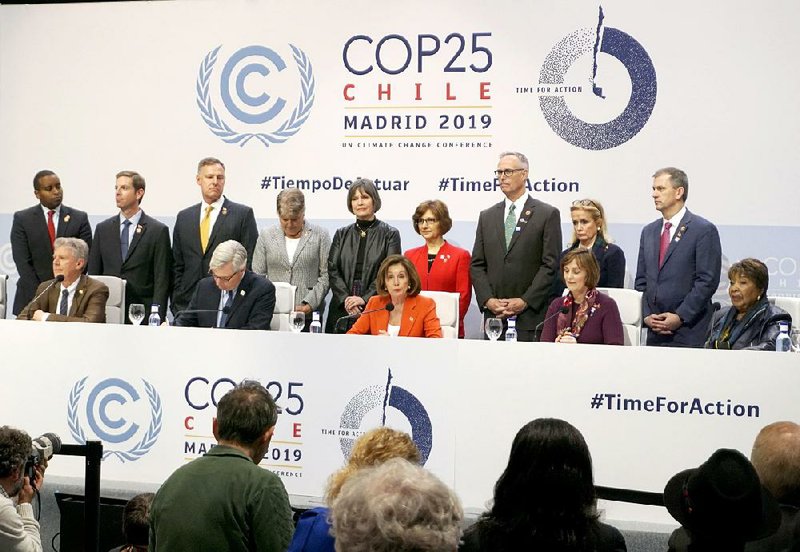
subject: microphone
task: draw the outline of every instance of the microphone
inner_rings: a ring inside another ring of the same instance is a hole
[[[554,318],[560,314],[566,314],[569,312],[569,308],[562,305],[556,312],[547,317],[535,327],[534,332],[534,336],[538,342],[540,336],[540,332],[544,324],[553,318]]]
[[[335,328],[339,328],[341,322],[353,318],[357,318],[361,316],[385,310],[391,312],[395,309],[394,305],[390,302],[383,307],[370,310],[358,313],[348,315],[338,318],[335,324]]]
[[[28,319],[30,319],[30,311],[38,300],[40,298],[44,295],[57,283],[63,282],[64,278],[64,274],[61,274],[56,276],[52,282],[40,293],[32,300],[26,308],[27,314]]]

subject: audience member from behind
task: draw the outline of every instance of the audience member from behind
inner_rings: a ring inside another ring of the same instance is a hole
[[[669,514],[683,526],[675,530],[669,540],[669,552],[739,552],[744,551],[746,542],[760,539],[772,534],[777,530],[781,520],[778,504],[769,492],[761,484],[753,466],[740,451],[729,449],[719,449],[700,467],[681,471],[670,479],[664,490],[664,501]]]
[[[81,322],[102,323],[106,321],[105,307],[109,297],[109,290],[106,284],[87,276],[83,272],[88,260],[89,248],[86,242],[78,238],[57,238],[54,243],[54,250],[52,264],[56,279],[42,282],[36,290],[36,296],[20,313],[16,319],[57,322]]]
[[[379,269],[375,284],[378,294],[370,299],[364,312],[347,333],[354,334],[388,335],[392,336],[442,338],[442,333],[439,319],[436,312],[436,305],[433,299],[420,295],[420,278],[412,262],[402,255],[391,255],[384,260]]]
[[[377,467],[364,469],[353,475],[343,486],[339,495],[333,503],[331,513],[336,552],[456,552],[460,535],[463,511],[456,495],[435,476],[423,468],[400,458],[394,458]]]
[[[25,464],[31,452],[31,438],[23,431],[3,425],[0,429],[0,549],[4,552],[42,552],[42,548],[39,524],[36,520],[31,502],[37,489],[41,489],[46,462],[36,467],[36,482],[31,482],[24,472]],[[13,501],[16,497],[16,507]]]
[[[532,421],[521,428],[513,441],[507,467],[495,485],[493,506],[466,533],[460,551],[486,551],[497,552],[526,550],[547,552],[576,551],[616,552],[626,550],[625,540],[617,529],[598,521],[590,452],[582,435],[574,426],[560,419],[540,418]]]
[[[385,427],[381,427],[369,431],[356,440],[346,465],[330,477],[326,494],[326,501],[329,505],[338,497],[342,487],[351,476],[364,468],[373,467],[393,458],[402,458],[415,464],[420,463],[420,452],[410,436],[406,433]],[[299,519],[293,539],[287,552],[333,552],[335,541],[330,531],[329,508],[319,507],[304,512]]]
[[[459,293],[459,328],[458,337],[463,338],[465,334],[464,325],[464,318],[471,302],[472,290],[470,271],[470,253],[466,250],[458,247],[445,240],[444,236],[453,226],[446,203],[439,200],[427,200],[419,204],[412,217],[414,230],[425,239],[425,245],[405,251],[405,255],[414,265],[420,277],[422,290],[453,292]]]
[[[566,296],[555,298],[551,303],[546,315],[541,340],[543,342],[608,344],[606,345],[624,345],[622,322],[616,302],[610,297],[596,289],[600,271],[598,264],[592,252],[585,249],[574,249],[567,252],[561,260],[561,271],[569,292]]]
[[[213,422],[213,432],[218,444],[203,456],[179,468],[168,478],[157,492],[152,505],[150,523],[150,551],[243,552],[257,550],[261,552],[284,552],[290,541],[293,529],[292,516],[287,493],[280,478],[269,470],[257,466],[266,454],[275,429],[279,409],[268,391],[260,383],[246,380],[225,394],[218,403],[216,417]]]
[[[781,524],[777,532],[764,539],[746,544],[745,552],[759,552],[800,551],[800,425],[786,420],[767,425],[759,433],[752,448],[751,461],[764,487],[771,492],[779,504],[781,515]]]
[[[738,350],[742,349],[775,351],[776,347],[776,339],[780,331],[780,322],[792,322],[791,317],[786,311],[768,302],[767,291],[769,280],[768,269],[764,263],[754,258],[747,258],[733,264],[728,271],[729,286],[728,292],[733,306],[720,310],[715,316],[710,337],[706,344],[706,348]]]
[[[126,545],[124,545],[113,549],[108,552],[147,552],[148,548],[149,523],[150,511],[153,499],[155,495],[152,493],[142,493],[131,498],[126,504],[123,512],[122,527]]]
[[[599,201],[591,199],[581,199],[573,202],[570,209],[573,228],[572,241],[570,247],[561,252],[560,261],[570,251],[580,248],[590,250],[594,255],[599,266],[600,272],[597,286],[604,288],[624,288],[626,262],[623,250],[618,246],[612,243],[608,230],[603,207]],[[557,273],[554,283],[553,296],[560,296],[566,288],[562,273]]]

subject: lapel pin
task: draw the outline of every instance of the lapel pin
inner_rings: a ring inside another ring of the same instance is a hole
[[[531,212],[530,210],[526,210],[525,213],[526,216],[530,216]]]
[[[247,294],[246,293],[244,289],[241,289],[239,294],[241,294],[239,295],[243,297]]]
[[[225,216],[226,216],[228,211],[226,207],[222,207],[221,212],[222,215]]]
[[[519,222],[524,224],[527,223],[527,220],[523,218],[521,218],[520,217]]]
[[[66,223],[69,222],[69,221],[71,217],[68,213],[64,218],[64,222]]]
[[[143,228],[139,223],[136,228],[136,233],[141,234],[143,229]]]
[[[85,290],[81,289],[79,291],[78,289],[78,294],[81,295],[85,292],[83,291]]]

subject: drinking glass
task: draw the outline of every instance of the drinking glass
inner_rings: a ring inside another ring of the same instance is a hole
[[[290,315],[290,325],[291,330],[295,333],[301,333],[305,325],[305,313],[298,311],[293,311]]]
[[[128,312],[128,317],[132,324],[140,326],[145,316],[145,308],[143,304],[130,304]]]
[[[792,346],[792,350],[795,352],[800,353],[800,328],[796,328],[791,331],[791,335],[790,335]]]
[[[490,340],[497,341],[501,335],[503,330],[503,325],[502,321],[498,318],[488,318],[485,323],[485,331]]]

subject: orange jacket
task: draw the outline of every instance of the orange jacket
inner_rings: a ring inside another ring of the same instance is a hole
[[[435,300],[418,295],[413,297],[407,297],[403,306],[401,324],[398,336],[406,337],[418,337],[441,338],[442,334],[439,319],[436,313]],[[384,309],[360,316],[353,326],[347,333],[352,334],[365,334],[378,335],[381,330],[387,331],[390,312]],[[390,301],[390,295],[378,295],[370,298],[364,310],[364,312],[385,307]]]

